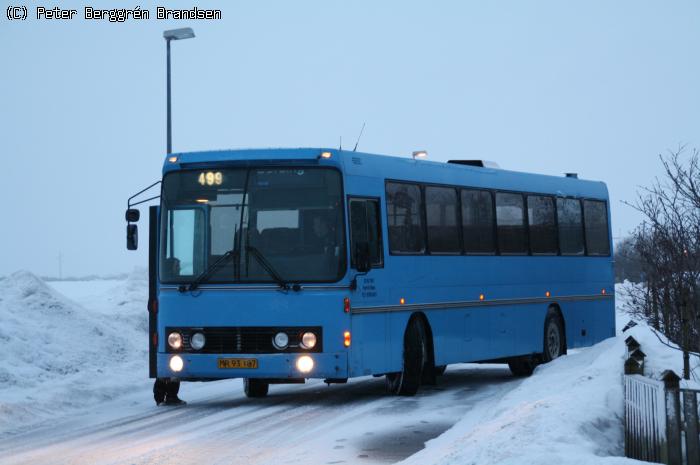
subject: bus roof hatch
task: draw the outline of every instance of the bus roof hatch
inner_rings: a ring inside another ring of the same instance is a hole
[[[479,167],[494,168],[500,168],[500,166],[495,162],[490,161],[486,160],[448,160],[448,163],[455,164],[471,166]]]

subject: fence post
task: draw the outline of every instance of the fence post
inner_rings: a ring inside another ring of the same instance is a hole
[[[625,339],[625,343],[627,347],[628,355],[635,350],[640,348],[640,345],[633,336],[629,336]]]
[[[686,443],[686,455],[687,465],[700,465],[700,440],[698,428],[698,413],[697,392],[689,390],[683,390],[684,423],[684,427]]]
[[[665,391],[666,417],[667,455],[667,463],[670,465],[682,465],[681,438],[681,424],[680,395],[679,386],[680,378],[671,370],[666,370],[661,375]]]
[[[629,375],[636,374],[643,375],[643,366],[639,361],[634,358],[630,357],[625,361],[624,366],[624,374]]]
[[[638,363],[639,361],[640,369],[640,374],[643,374],[644,370],[644,362],[646,355],[641,349],[642,348],[636,348],[636,349],[632,351],[629,355],[630,358],[635,359]]]

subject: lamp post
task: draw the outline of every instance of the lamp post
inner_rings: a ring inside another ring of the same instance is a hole
[[[167,154],[172,153],[172,140],[171,117],[171,76],[170,53],[170,42],[173,40],[180,40],[194,38],[195,34],[191,28],[180,28],[178,29],[163,31],[163,36],[166,41],[167,67],[167,137],[166,146]]]

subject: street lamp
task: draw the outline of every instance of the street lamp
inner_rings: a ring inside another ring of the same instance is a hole
[[[163,36],[166,40],[167,60],[167,144],[167,154],[172,153],[171,114],[171,81],[170,48],[170,42],[173,40],[180,40],[194,38],[195,34],[191,28],[180,28],[178,29],[163,31]]]

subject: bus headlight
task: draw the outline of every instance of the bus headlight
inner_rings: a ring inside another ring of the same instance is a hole
[[[301,342],[301,346],[305,349],[310,349],[314,348],[317,342],[317,338],[315,334],[312,332],[306,332],[302,334]]]
[[[278,332],[273,338],[273,345],[279,350],[283,350],[287,348],[289,342],[289,338],[287,334],[283,332]]]
[[[196,332],[191,336],[190,341],[190,346],[195,350],[200,350],[204,347],[206,340],[204,334],[200,332]]]
[[[173,349],[177,350],[181,348],[182,346],[182,337],[180,333],[176,332],[172,332],[168,335],[167,342],[168,340],[168,345]]]
[[[169,365],[170,369],[174,372],[179,372],[183,369],[184,363],[183,359],[178,355],[176,355],[170,358]]]
[[[296,366],[299,371],[303,373],[308,373],[312,370],[314,366],[314,362],[312,358],[308,355],[304,355],[297,359]]]

